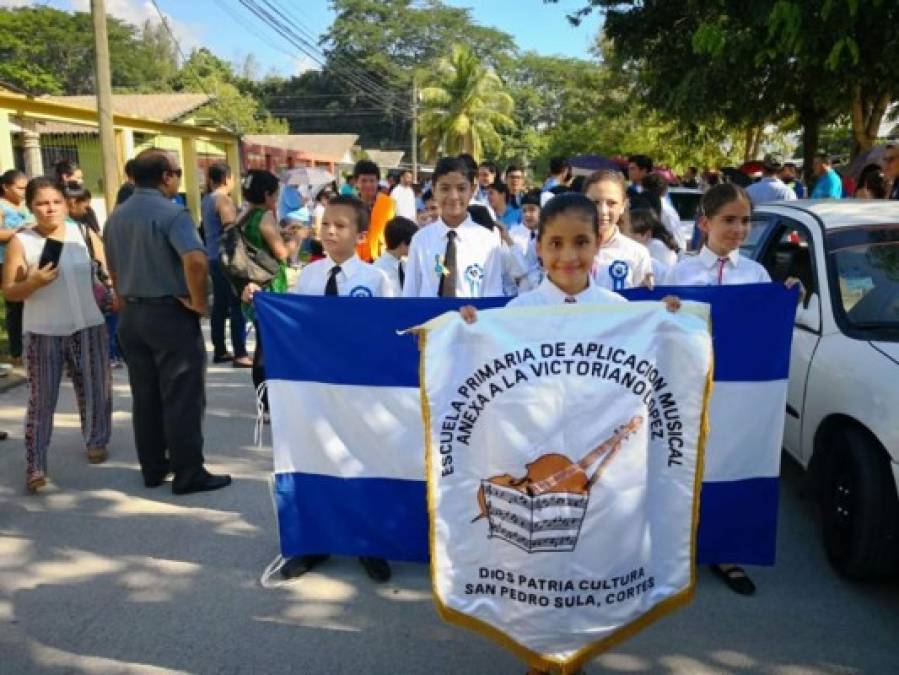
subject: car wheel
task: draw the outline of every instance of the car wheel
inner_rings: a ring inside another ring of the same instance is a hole
[[[821,501],[824,546],[829,560],[840,574],[853,579],[868,579],[890,575],[899,569],[899,505],[888,458],[883,450],[875,445],[860,431],[852,428],[842,430],[837,436],[829,458]]]

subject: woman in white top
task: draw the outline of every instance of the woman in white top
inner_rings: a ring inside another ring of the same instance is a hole
[[[732,182],[713,186],[702,197],[697,225],[703,233],[705,243],[697,255],[685,256],[669,272],[665,281],[666,285],[727,285],[771,282],[767,269],[758,263],[740,255],[740,247],[750,230],[751,202],[745,190]],[[712,566],[712,571],[724,581],[731,590],[742,595],[752,595],[756,587],[743,568],[733,564],[717,564]],[[784,283],[789,288],[800,284],[800,301],[804,292],[798,279],[789,278]]]
[[[88,461],[95,464],[105,461],[111,430],[112,399],[106,327],[93,292],[92,262],[82,229],[66,217],[65,198],[57,184],[48,178],[36,178],[28,182],[25,201],[35,217],[34,228],[20,230],[9,243],[3,270],[3,292],[6,299],[24,302],[25,359],[30,387],[25,428],[27,470],[26,487],[32,493],[46,485],[47,454],[63,368],[71,375],[77,399]],[[39,263],[49,239],[63,244],[57,262]],[[95,255],[101,264],[105,264],[101,239],[88,229]]]

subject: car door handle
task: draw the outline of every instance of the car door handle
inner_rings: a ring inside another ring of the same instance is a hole
[[[797,410],[790,405],[788,403],[786,406],[786,413],[792,417],[799,419],[800,416]]]

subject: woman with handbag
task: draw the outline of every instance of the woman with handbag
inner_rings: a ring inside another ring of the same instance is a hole
[[[281,293],[288,291],[287,263],[299,244],[295,239],[285,243],[275,215],[280,184],[276,175],[264,170],[250,170],[242,182],[242,194],[246,207],[246,211],[228,235],[222,239],[221,247],[225,272],[230,273],[232,283],[240,290],[245,315],[253,321],[256,337],[252,371],[252,379],[257,391],[265,379],[264,357],[258,322],[256,322],[251,300],[253,292],[260,290]],[[249,267],[255,268],[252,273],[243,274],[232,265],[233,259],[225,260],[229,251],[233,252],[237,236],[243,239],[245,255],[250,258],[242,271],[249,272]],[[265,416],[268,412],[268,399],[264,390],[260,395]],[[256,275],[267,270],[266,281]]]
[[[29,492],[35,492],[47,484],[47,456],[63,367],[72,377],[89,463],[105,462],[111,431],[112,402],[107,333],[98,300],[107,301],[94,293],[98,283],[97,270],[104,262],[102,242],[93,231],[83,233],[80,226],[66,217],[65,198],[59,186],[50,178],[34,178],[26,187],[26,202],[35,217],[35,227],[19,231],[9,243],[3,273],[3,292],[6,298],[24,303],[25,360],[29,378],[29,395],[25,427],[27,471],[26,486]]]

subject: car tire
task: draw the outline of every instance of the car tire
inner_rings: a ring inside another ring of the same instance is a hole
[[[886,453],[858,429],[846,428],[837,433],[828,460],[820,499],[824,545],[829,561],[842,576],[854,579],[872,579],[893,575],[899,568],[899,502]]]

